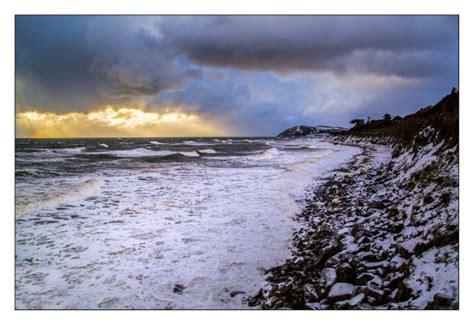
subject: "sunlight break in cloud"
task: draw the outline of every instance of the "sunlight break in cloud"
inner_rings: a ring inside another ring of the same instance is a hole
[[[87,137],[93,135],[97,137],[128,136],[156,137],[165,136],[207,136],[224,135],[224,131],[217,127],[216,123],[209,121],[194,113],[174,112],[170,111],[160,112],[149,112],[135,108],[114,108],[110,106],[90,112],[75,112],[63,113],[41,112],[34,110],[23,112],[17,114],[17,137]]]

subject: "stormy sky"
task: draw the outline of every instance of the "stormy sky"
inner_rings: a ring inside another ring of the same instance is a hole
[[[16,16],[16,94],[17,136],[150,136],[275,135],[284,129],[298,124],[348,126],[351,119],[368,117],[379,118],[385,113],[405,115],[437,101],[458,85],[458,18],[454,16]]]

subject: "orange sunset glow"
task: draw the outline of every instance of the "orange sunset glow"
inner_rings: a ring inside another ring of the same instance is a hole
[[[99,137],[132,136],[160,136],[164,137],[183,136],[200,136],[225,135],[224,131],[217,126],[215,122],[206,119],[196,114],[167,110],[163,112],[150,112],[137,108],[116,108],[108,106],[89,112],[78,112],[56,113],[32,110],[16,114],[17,132],[18,137],[52,138],[61,137],[89,137],[93,135]]]

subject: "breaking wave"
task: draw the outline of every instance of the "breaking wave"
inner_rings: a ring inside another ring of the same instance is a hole
[[[189,151],[187,152],[180,152],[178,153],[184,156],[191,157],[200,157],[199,153],[196,151]]]
[[[275,148],[270,148],[272,149],[268,149],[261,153],[260,154],[248,157],[247,158],[247,159],[254,160],[267,160],[272,159],[279,155],[280,153],[280,151],[279,150]]]
[[[34,196],[30,196],[25,202],[17,202],[16,209],[16,213],[19,215],[34,211],[54,205],[70,202],[86,196],[100,188],[102,181],[97,179],[90,179],[79,183],[54,189],[41,195],[35,194]]]
[[[213,149],[204,149],[202,150],[198,150],[198,153],[201,154],[216,154],[216,151]]]

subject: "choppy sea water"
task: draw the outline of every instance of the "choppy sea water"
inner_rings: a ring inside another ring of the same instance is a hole
[[[358,148],[334,145],[321,139],[280,140],[273,138],[204,138],[182,139],[115,138],[111,139],[16,139],[16,308],[70,309],[121,308],[150,309],[175,308],[234,309],[247,308],[244,297],[256,294],[264,282],[264,269],[280,264],[290,255],[292,231],[298,226],[293,218],[303,206],[303,199],[315,182],[359,152]]]

